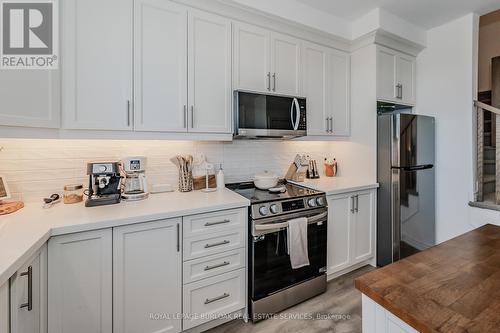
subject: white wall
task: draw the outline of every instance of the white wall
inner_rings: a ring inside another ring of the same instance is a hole
[[[307,154],[318,160],[320,167],[325,157],[337,157],[340,165],[339,176],[347,176],[368,179],[371,175],[370,159],[374,157],[366,154],[366,148],[364,144],[344,142],[310,141],[305,142],[287,141],[235,141],[231,143],[212,142],[141,140],[64,140],[0,139],[0,174],[5,176],[14,195],[14,198],[29,201],[38,201],[52,193],[61,192],[64,185],[77,182],[87,185],[86,170],[86,163],[90,161],[102,160],[118,160],[126,156],[141,155],[148,157],[147,175],[150,183],[169,183],[176,187],[178,176],[177,169],[168,159],[178,154],[191,154],[204,153],[210,162],[223,164],[227,182],[246,181],[250,180],[256,172],[269,171],[275,172],[283,177],[296,153]],[[356,125],[354,129],[355,133],[359,132]]]
[[[417,57],[417,113],[430,115],[436,117],[436,241],[441,242],[468,231],[486,222],[498,223],[498,214],[492,214],[488,211],[481,212],[468,206],[468,202],[473,199],[474,187],[474,157],[475,153],[473,131],[475,124],[475,116],[472,102],[476,95],[477,69],[477,37],[478,17],[474,14],[469,14],[463,17],[428,31],[427,48]]]

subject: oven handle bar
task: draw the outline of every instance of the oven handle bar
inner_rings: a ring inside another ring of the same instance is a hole
[[[277,229],[284,228],[288,227],[288,222],[284,222],[280,223],[264,224],[256,225],[254,226],[255,230],[259,231]],[[326,217],[327,217],[327,212],[325,212],[308,218],[308,224],[314,223]]]

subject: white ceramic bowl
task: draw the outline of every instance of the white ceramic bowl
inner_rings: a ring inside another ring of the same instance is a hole
[[[259,189],[263,190],[267,190],[276,186],[279,180],[279,178],[276,174],[272,173],[270,173],[266,171],[266,172],[254,175],[254,185]]]

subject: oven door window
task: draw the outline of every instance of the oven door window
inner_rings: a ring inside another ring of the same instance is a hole
[[[327,226],[326,221],[319,223],[309,224],[308,229],[308,250],[310,265],[297,269],[292,269],[287,249],[287,230],[285,229],[271,233],[266,234],[262,237],[253,240],[253,245],[251,249],[252,255],[252,272],[253,282],[251,290],[253,300],[257,300],[281,290],[322,274],[326,266]]]

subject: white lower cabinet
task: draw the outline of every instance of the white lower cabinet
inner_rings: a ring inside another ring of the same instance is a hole
[[[0,333],[9,333],[9,309],[10,305],[9,298],[9,284],[8,282],[0,286]]]
[[[112,229],[103,229],[93,231],[57,236],[49,239],[48,253],[48,332],[53,333],[112,333]]]
[[[334,274],[347,269],[357,264],[370,259],[374,257],[375,253],[376,189],[333,195],[327,198],[328,202],[329,218],[328,237],[327,274]]]
[[[39,251],[10,278],[10,333],[42,333],[47,332],[47,247],[45,244]]]
[[[187,216],[183,218],[184,239],[183,266],[184,271],[183,300],[183,329],[186,330],[206,323],[226,315],[246,308],[246,231],[247,221],[246,208]]]
[[[183,305],[185,318],[183,324],[183,329],[188,329],[218,318],[218,317],[241,309],[245,307],[246,300],[245,293],[245,269],[241,269],[188,284],[184,286],[184,290]]]
[[[366,295],[362,295],[362,333],[417,333],[418,331],[413,328],[390,312],[375,302]]]
[[[113,333],[129,333],[140,332],[144,333],[163,332],[181,332],[181,320],[179,315],[182,311],[181,305],[182,283],[181,227],[181,218],[171,219],[137,224],[113,228]]]

